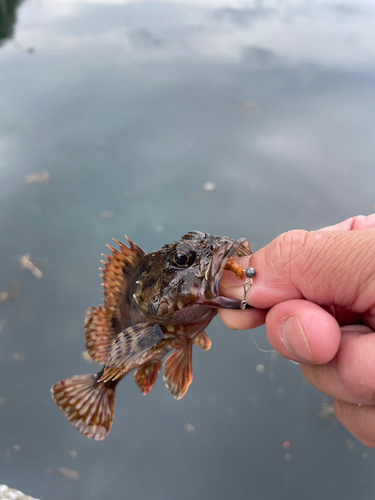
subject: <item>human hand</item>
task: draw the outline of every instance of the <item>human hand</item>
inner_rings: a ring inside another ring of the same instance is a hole
[[[310,232],[300,230],[284,233],[251,256],[235,259],[244,268],[253,267],[257,272],[246,298],[252,309],[242,311],[225,309],[220,311],[221,318],[228,327],[234,329],[247,329],[257,327],[265,322],[268,340],[277,352],[284,357],[300,363],[300,367],[307,380],[320,391],[332,397],[337,418],[357,439],[367,446],[375,448],[375,214],[366,217],[357,216],[336,225]],[[233,273],[225,270],[220,285],[220,294],[242,300],[243,287]]]

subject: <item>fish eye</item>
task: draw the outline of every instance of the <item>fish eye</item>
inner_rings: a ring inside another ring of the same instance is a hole
[[[194,261],[194,257],[195,257],[194,253],[189,250],[185,250],[184,248],[185,251],[180,250],[175,252],[172,256],[172,262],[179,267],[189,267]]]

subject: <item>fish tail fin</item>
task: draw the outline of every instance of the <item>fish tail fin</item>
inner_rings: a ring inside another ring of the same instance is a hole
[[[79,432],[89,438],[96,440],[101,440],[105,438],[109,431],[113,422],[115,406],[115,383],[97,383],[98,375],[92,374],[86,374],[84,375],[77,375],[63,380],[55,384],[51,389],[52,395],[56,403],[64,415]]]

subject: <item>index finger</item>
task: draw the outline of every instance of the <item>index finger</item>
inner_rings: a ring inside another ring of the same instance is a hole
[[[298,230],[285,233],[276,238],[268,245],[247,258],[247,262],[241,265],[253,267],[257,272],[246,298],[247,302],[255,308],[268,309],[285,300],[306,299],[322,306],[336,306],[359,313],[365,312],[374,306],[375,288],[375,229],[371,229],[351,231],[317,231],[309,232]],[[238,300],[242,300],[243,284],[234,276],[224,273],[221,282],[221,293]]]

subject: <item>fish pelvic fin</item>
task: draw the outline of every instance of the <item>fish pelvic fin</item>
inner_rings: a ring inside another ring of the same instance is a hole
[[[116,336],[109,348],[108,357],[103,374],[99,381],[105,382],[116,379],[143,364],[159,353],[165,346],[171,342],[170,336],[166,335],[160,325],[149,322],[144,322],[128,327]]]
[[[58,406],[64,415],[79,432],[89,438],[96,440],[103,440],[109,432],[113,421],[115,408],[115,385],[99,383],[97,381],[98,376],[94,374],[87,374],[83,375],[77,375],[63,380],[55,384],[51,389],[52,396]]]
[[[180,345],[166,360],[164,364],[164,372],[163,376],[164,382],[167,388],[176,399],[181,399],[185,394],[193,378],[192,363],[192,340],[187,340],[185,341],[181,341]]]
[[[102,274],[104,291],[104,302],[108,312],[109,319],[115,318],[119,318],[120,307],[128,281],[133,272],[134,268],[145,254],[145,252],[125,235],[129,247],[120,241],[114,240],[120,248],[120,251],[109,245],[106,246],[112,251],[112,256],[103,255],[108,261],[101,261],[105,267],[99,269],[105,272]]]
[[[210,339],[207,334],[203,331],[199,333],[197,337],[196,336],[193,342],[196,345],[203,350],[209,350],[211,347],[212,343]]]
[[[156,380],[162,364],[162,360],[150,360],[141,366],[135,371],[134,375],[134,379],[136,383],[139,387],[144,395],[148,394],[154,384]]]
[[[108,347],[116,335],[116,333],[111,321],[108,316],[108,311],[106,307],[102,305],[87,309],[84,326],[85,343],[87,351],[91,358],[98,363],[105,363],[108,356]]]

